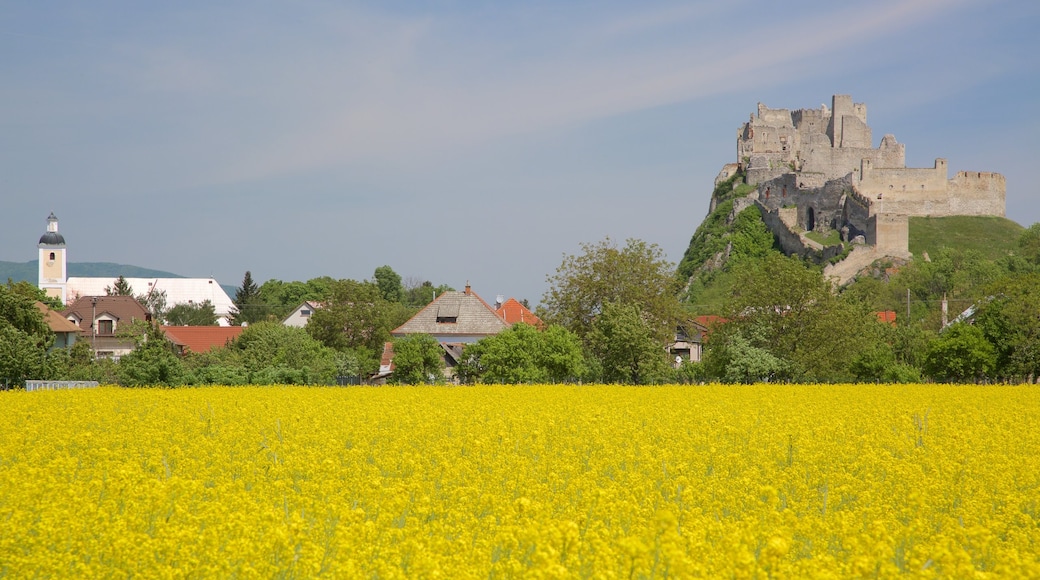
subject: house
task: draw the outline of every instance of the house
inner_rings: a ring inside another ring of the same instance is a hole
[[[497,313],[496,309],[475,294],[468,283],[463,292],[449,291],[442,294],[398,328],[390,332],[396,338],[414,334],[428,334],[436,339],[444,351],[445,375],[450,381],[455,377],[454,369],[462,355],[463,346],[474,343],[485,337],[495,335],[511,326]],[[369,380],[378,384],[384,383],[394,369],[392,343],[386,343],[381,360],[380,371]]]
[[[378,372],[369,378],[369,384],[385,385],[395,369],[393,343],[386,342],[382,353]],[[443,351],[442,358],[444,365],[444,375],[450,381],[455,382],[456,374],[454,370],[461,358],[464,345],[460,343],[439,343]]]
[[[81,296],[75,300],[62,312],[62,316],[79,327],[79,340],[89,340],[96,357],[108,357],[116,360],[123,355],[131,352],[136,345],[136,341],[124,333],[133,321],[150,321],[150,316],[143,306],[134,298],[129,296]]]
[[[674,365],[677,369],[683,362],[701,362],[703,355],[703,350],[706,339],[713,325],[726,321],[717,315],[701,315],[690,321],[677,327],[674,341],[668,345],[667,349],[674,358]]]
[[[175,347],[181,356],[191,353],[204,353],[214,349],[224,348],[236,339],[243,332],[244,326],[162,326],[161,328],[167,338]]]
[[[496,301],[496,314],[500,317],[510,326],[517,323],[526,323],[540,329],[544,328],[544,323],[526,307],[514,298],[508,300],[503,302],[503,297],[499,296]]]
[[[214,307],[220,326],[228,326],[235,309],[233,301],[214,278],[125,278],[132,290],[134,296],[148,295],[154,293],[165,293],[167,308],[180,304],[189,304],[198,305],[208,300]],[[100,296],[106,294],[105,288],[114,286],[117,278],[101,277],[68,277],[66,284],[66,294],[73,300],[80,296]]]
[[[80,333],[80,327],[67,319],[60,313],[56,312],[48,307],[40,301],[36,301],[35,306],[43,315],[45,321],[56,338],[50,350],[71,347],[75,342],[77,337]]]
[[[283,325],[294,327],[305,327],[309,321],[314,312],[323,307],[322,303],[314,301],[305,301],[290,313],[283,321]]]
[[[442,294],[398,328],[390,332],[393,337],[401,337],[411,334],[429,334],[442,343],[473,343],[487,336],[494,335],[509,327],[508,323],[487,303],[473,292],[468,283],[463,292],[449,291]]]

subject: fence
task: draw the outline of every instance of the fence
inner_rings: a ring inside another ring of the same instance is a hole
[[[56,390],[88,388],[96,387],[100,384],[96,381],[57,381],[35,380],[25,380],[25,391]]]

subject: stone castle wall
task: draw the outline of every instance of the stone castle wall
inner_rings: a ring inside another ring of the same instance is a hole
[[[757,191],[751,196],[759,205],[767,224],[788,253],[799,253],[805,242],[785,221],[805,230],[839,229],[846,240],[861,238],[885,254],[902,257],[908,256],[908,217],[915,216],[986,215],[1005,216],[1006,186],[1004,177],[998,173],[960,171],[950,180],[946,160],[937,158],[932,168],[906,168],[905,146],[887,133],[876,149],[872,145],[872,131],[867,122],[867,106],[853,102],[850,95],[833,95],[830,109],[824,104],[818,109],[772,109],[760,103],[756,113],[737,131],[738,164],[728,164],[723,174],[744,170],[746,183],[758,184]]]

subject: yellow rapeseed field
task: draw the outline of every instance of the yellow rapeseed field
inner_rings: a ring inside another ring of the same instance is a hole
[[[196,388],[172,390],[103,388],[73,391],[0,393],[0,577],[317,577],[408,578],[569,577],[616,578],[713,577],[1040,577],[1040,390],[1031,386],[713,386],[652,387],[596,386],[353,388]]]

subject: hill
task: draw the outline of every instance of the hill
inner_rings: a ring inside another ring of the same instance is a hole
[[[1017,250],[1017,241],[1025,229],[1023,226],[1007,218],[991,216],[950,216],[946,217],[911,217],[909,221],[909,250],[917,258],[922,258],[926,253],[933,257],[943,248],[963,251],[970,250],[978,251],[985,259],[995,260]]]
[[[167,272],[134,266],[103,262],[68,263],[68,275],[72,277],[110,277],[114,279],[121,275],[127,277],[183,278],[183,276]],[[23,263],[0,261],[0,281],[5,281],[9,279],[15,282],[26,281],[35,284],[38,280],[38,261],[35,260]]]
[[[778,242],[762,220],[761,211],[742,199],[754,188],[742,183],[743,176],[738,174],[716,185],[709,213],[698,227],[677,269],[677,276],[686,288],[684,297],[689,309],[698,314],[713,314],[729,299],[733,290],[732,265],[741,260],[758,259],[772,251],[780,251]],[[976,251],[987,261],[995,261],[1017,251],[1019,238],[1025,230],[1023,226],[1007,218],[991,216],[949,216],[945,217],[910,217],[909,222],[909,249],[915,260],[937,256],[943,248],[961,252]]]

